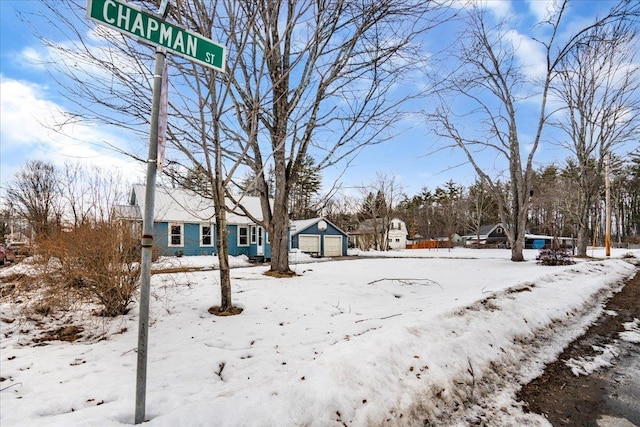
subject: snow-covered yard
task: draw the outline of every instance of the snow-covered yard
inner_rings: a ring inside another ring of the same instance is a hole
[[[630,253],[640,259],[640,251],[614,251],[612,259],[584,261],[572,266],[546,267],[535,264],[535,251],[526,251],[526,263],[512,263],[509,250],[438,249],[388,252],[352,252],[357,258],[339,261],[310,259],[302,254],[292,254],[297,278],[277,279],[263,275],[268,266],[249,266],[243,258],[235,259],[232,274],[235,304],[245,309],[240,316],[214,317],[206,309],[220,301],[216,270],[153,275],[146,412],[149,426],[328,426],[423,425],[426,421],[446,425],[482,419],[493,425],[546,425],[545,418],[523,413],[513,396],[519,384],[532,378],[602,312],[602,302],[636,271],[621,255]],[[4,426],[111,426],[134,423],[137,314],[137,306],[126,316],[108,320],[78,312],[75,317],[95,336],[106,333],[107,339],[93,339],[34,346],[35,327],[27,321],[2,322],[0,356],[0,424]],[[213,266],[213,256],[163,260],[163,266]],[[20,319],[15,307],[2,301],[2,319]],[[21,265],[2,269],[1,278]],[[601,249],[589,254],[603,256]]]

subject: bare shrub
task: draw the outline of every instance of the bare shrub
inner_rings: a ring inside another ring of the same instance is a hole
[[[571,250],[567,248],[553,248],[551,249],[544,249],[540,250],[539,254],[536,258],[539,264],[548,266],[565,265],[571,265],[576,263],[573,259]]]
[[[137,261],[138,247],[131,230],[126,224],[114,223],[84,224],[67,231],[62,231],[42,242],[39,246],[41,259],[44,264],[42,277],[45,288],[45,299],[50,300],[62,299],[68,303],[77,301],[98,303],[100,307],[99,314],[105,316],[115,316],[127,313],[138,287],[140,271]]]

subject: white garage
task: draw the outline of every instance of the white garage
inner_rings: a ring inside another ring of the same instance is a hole
[[[336,236],[324,235],[324,256],[342,256],[342,236]]]
[[[320,245],[320,235],[299,235],[299,247],[300,251],[307,253],[320,254],[321,250]]]

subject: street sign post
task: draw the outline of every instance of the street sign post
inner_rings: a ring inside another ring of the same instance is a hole
[[[96,22],[133,37],[142,42],[165,48],[169,52],[179,55],[189,60],[220,71],[225,71],[226,51],[224,46],[216,43],[198,34],[163,20],[160,16],[149,13],[119,0],[88,0],[87,11],[87,17]]]
[[[87,0],[87,17],[99,24],[104,25],[149,44],[156,46],[156,53],[148,155],[145,198],[145,206],[141,244],[140,310],[137,355],[135,425],[145,421],[147,361],[151,261],[153,242],[153,223],[156,175],[158,164],[158,152],[161,94],[163,90],[163,77],[166,52],[170,52],[181,56],[190,61],[224,72],[226,51],[225,47],[205,38],[200,35],[165,21],[169,0],[162,0],[157,15],[152,14],[119,0]]]

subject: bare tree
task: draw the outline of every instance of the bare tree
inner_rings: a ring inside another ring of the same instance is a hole
[[[149,127],[154,54],[152,49],[120,34],[92,24],[83,17],[86,4],[72,0],[47,2],[46,18],[62,36],[64,43],[41,36],[42,40],[51,53],[47,59],[52,76],[60,85],[61,91],[76,108],[78,113],[69,114],[68,123],[80,121],[117,127],[120,131],[126,130],[130,138],[138,141],[141,148],[147,145]],[[220,262],[220,306],[212,308],[212,312],[226,314],[239,312],[232,304],[226,233],[226,211],[235,207],[228,206],[226,197],[231,178],[239,166],[242,154],[234,151],[225,135],[227,125],[220,118],[234,113],[227,103],[229,83],[212,70],[174,56],[169,56],[169,123],[167,131],[166,168],[173,182],[188,186],[192,190],[210,199],[215,208],[215,220],[218,233],[217,249]],[[191,1],[172,3],[169,10],[169,19],[209,38],[213,38],[213,10],[224,10],[227,20],[225,29],[237,35],[238,47],[243,48],[247,40],[238,26],[242,23],[235,18],[241,11],[241,4],[216,2]],[[157,10],[157,2],[149,0],[136,2],[148,10]],[[58,130],[64,134],[65,123],[61,123]]]
[[[77,162],[66,162],[60,175],[61,201],[64,206],[64,212],[65,222],[74,227],[94,223],[106,223],[110,221],[114,206],[121,201],[125,194],[122,182],[119,177],[110,171],[95,167],[87,167]]]
[[[41,239],[54,232],[61,224],[62,212],[59,173],[52,164],[41,161],[28,161],[15,175],[14,180],[7,185],[6,196],[10,204],[19,216],[25,219],[30,225],[37,239]]]
[[[451,180],[447,182],[441,187],[437,187],[434,192],[434,196],[440,224],[441,230],[447,238],[451,238],[459,229],[461,225],[463,216],[462,207],[462,196],[464,191],[464,187],[455,183]]]
[[[362,207],[360,212],[362,219],[367,220],[367,226],[372,229],[371,240],[366,246],[379,250],[389,250],[388,234],[391,220],[400,201],[403,196],[402,189],[395,176],[389,176],[383,173],[378,172],[376,175],[376,181],[370,184],[361,186],[362,202]]]
[[[244,16],[239,25],[252,41],[246,49],[241,49],[238,33],[226,32],[225,37],[239,70],[228,76],[233,86],[234,113],[241,125],[233,127],[237,134],[226,133],[227,138],[236,140],[239,152],[248,154],[247,165],[254,170],[259,193],[262,199],[263,225],[270,233],[272,248],[271,270],[280,274],[289,273],[287,233],[289,219],[287,209],[289,196],[307,156],[312,155],[319,170],[353,156],[364,146],[381,142],[390,137],[391,126],[403,116],[402,106],[411,96],[393,91],[396,86],[408,78],[407,73],[422,59],[413,40],[432,24],[425,19],[437,3],[393,0],[355,2],[348,0],[321,2],[306,0],[261,0],[244,3]],[[268,197],[267,165],[274,165],[275,187],[272,203]]]
[[[557,128],[561,129],[566,137],[561,145],[572,152],[576,163],[578,193],[577,208],[572,214],[577,225],[577,255],[586,257],[590,230],[589,213],[600,192],[606,154],[612,152],[629,141],[636,141],[640,130],[640,99],[639,95],[640,83],[639,69],[634,60],[637,35],[636,23],[621,21],[611,25],[595,27],[583,34],[578,43],[559,61],[557,77],[552,87],[552,93],[561,100],[564,108],[553,123]]]
[[[561,61],[582,42],[589,31],[626,18],[632,13],[637,13],[638,6],[624,1],[615,7],[607,16],[576,32],[564,43],[560,43],[559,37],[568,0],[560,2],[543,25],[548,28],[546,40],[536,40],[543,50],[545,59],[541,73],[529,79],[516,55],[518,47],[512,37],[510,21],[492,23],[489,14],[479,6],[471,6],[466,10],[468,19],[456,56],[459,66],[439,87],[442,102],[430,117],[436,124],[436,134],[451,140],[462,150],[480,178],[486,182],[498,202],[500,217],[510,244],[512,261],[523,261],[524,238],[532,186],[533,160],[541,141],[542,134],[549,117],[547,105],[552,81],[561,69]],[[532,139],[527,143],[528,154],[524,149],[519,128],[522,123],[518,115],[518,108],[522,104],[524,89],[533,87],[535,91],[526,100],[539,99],[539,115],[536,115]],[[492,177],[489,170],[481,164],[479,151],[493,154],[504,162],[506,174]],[[477,127],[471,131],[463,126],[461,119],[475,121]],[[508,192],[503,192],[499,181],[508,182]],[[464,100],[462,108],[455,103],[460,99]]]
[[[466,211],[464,217],[466,223],[470,230],[476,234],[476,241],[480,242],[480,228],[491,220],[490,213],[493,203],[493,198],[486,186],[482,180],[477,180],[474,184],[469,187],[466,196]]]
[[[357,216],[358,202],[355,196],[348,195],[343,193],[334,193],[324,204],[322,212],[322,215],[326,217],[332,222],[343,230],[349,232],[354,230],[358,223]]]

